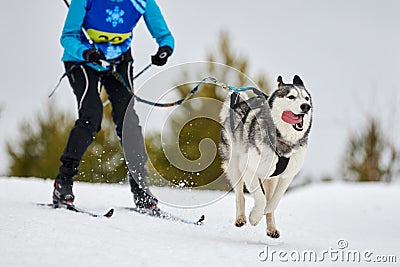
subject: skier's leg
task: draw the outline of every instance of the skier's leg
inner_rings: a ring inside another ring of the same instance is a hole
[[[87,66],[79,66],[74,68],[69,77],[70,84],[76,97],[78,108],[78,112],[79,116],[71,130],[65,149],[60,159],[62,163],[59,170],[59,173],[56,178],[53,199],[62,201],[68,199],[71,203],[74,199],[72,192],[73,177],[78,173],[78,166],[85,152],[92,141],[96,133],[100,130],[102,117],[102,104],[98,90],[98,77],[96,71]],[[64,62],[67,70],[75,63],[69,62]]]
[[[104,80],[104,86],[108,94],[112,107],[112,116],[116,126],[117,134],[122,141],[124,128],[124,133],[128,133],[125,137],[130,139],[124,142],[124,153],[128,163],[129,172],[128,177],[133,195],[135,204],[141,207],[156,207],[158,200],[150,193],[146,180],[148,176],[145,166],[147,159],[142,131],[137,114],[134,108],[133,94],[131,88],[132,75],[133,71],[132,62],[128,61],[124,61],[116,67],[116,75],[109,74]]]

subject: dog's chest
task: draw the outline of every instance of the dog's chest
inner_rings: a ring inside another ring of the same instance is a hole
[[[242,173],[244,173],[246,169],[250,169],[262,180],[270,178],[273,173],[275,172],[279,158],[277,154],[271,149],[269,149],[264,153],[259,154],[257,151],[253,151],[253,149],[249,149],[247,153],[242,154],[239,163],[239,167]],[[306,147],[301,147],[295,151],[290,157],[289,161],[284,171],[279,176],[286,177],[292,177],[298,174],[304,162],[306,151]]]
[[[303,165],[306,153],[306,147],[301,147],[293,153],[290,157],[289,163],[288,164],[285,170],[281,175],[281,176],[288,177],[292,177],[298,174],[301,169]]]

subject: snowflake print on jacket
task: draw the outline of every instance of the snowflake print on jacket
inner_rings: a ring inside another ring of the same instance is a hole
[[[109,15],[106,20],[107,22],[111,22],[112,26],[115,27],[119,24],[123,24],[124,23],[124,19],[121,17],[125,14],[124,10],[120,10],[119,6],[117,6],[113,9],[115,10],[107,9],[106,12]]]

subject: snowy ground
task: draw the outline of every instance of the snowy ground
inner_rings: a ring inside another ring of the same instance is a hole
[[[205,226],[193,226],[149,217],[118,210],[111,219],[94,218],[64,210],[52,210],[34,205],[35,202],[49,202],[52,183],[44,180],[32,179],[0,178],[0,266],[187,266],[275,266],[285,264],[280,262],[287,260],[291,264],[299,255],[301,262],[296,262],[295,266],[315,266],[317,263],[310,263],[302,257],[312,250],[322,261],[319,266],[399,266],[400,258],[400,215],[399,211],[400,189],[399,185],[330,183],[311,186],[287,193],[278,208],[277,223],[282,235],[277,241],[265,237],[265,221],[255,227],[247,225],[241,228],[234,227],[234,195],[230,194],[214,204],[196,209],[179,209],[163,206],[165,210],[169,210],[182,217],[195,219],[202,214],[206,215]],[[96,185],[81,183],[75,183],[76,204],[83,208],[98,212],[104,211],[109,207],[131,205],[131,197],[127,185]],[[181,192],[166,188],[155,188],[154,193],[173,195],[178,199],[185,196]],[[208,197],[219,193],[206,191],[200,192],[192,191],[189,197],[196,198]],[[353,256],[348,263],[346,256],[354,252],[361,255],[360,263],[353,263]],[[373,263],[374,260],[396,260],[396,263]],[[247,211],[251,207],[252,201],[248,196]]]

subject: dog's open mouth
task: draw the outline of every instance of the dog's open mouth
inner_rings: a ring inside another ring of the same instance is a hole
[[[294,129],[298,131],[302,131],[303,129],[303,120],[304,114],[295,114],[292,112],[288,110],[287,110],[283,112],[281,117],[283,121],[287,123],[292,125]]]

